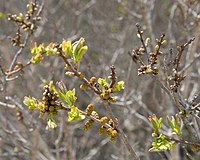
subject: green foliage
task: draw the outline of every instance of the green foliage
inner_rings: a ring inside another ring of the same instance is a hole
[[[178,135],[180,138],[181,134],[181,119],[177,116],[179,115],[175,115],[174,117],[173,115],[171,120],[169,116],[167,116],[168,123],[172,129],[174,133]]]
[[[85,53],[88,49],[88,47],[86,46],[84,46],[84,42],[85,42],[84,38],[80,38],[80,39],[72,44],[71,41],[69,41],[63,40],[62,44],[61,45],[62,50],[64,53],[65,57],[68,57],[70,55],[74,63],[76,64],[81,61],[82,58]]]
[[[85,116],[81,114],[77,107],[76,106],[72,106],[71,109],[70,113],[69,111],[68,114],[68,121],[71,122],[78,121],[86,118],[85,117]]]
[[[75,95],[75,89],[67,91],[64,90],[58,91],[59,99],[67,106],[72,107],[76,101],[77,99],[77,97]]]
[[[73,54],[71,41],[67,41],[63,40],[61,47],[63,52],[65,53],[65,57],[68,57],[70,55],[72,58]]]
[[[110,85],[106,80],[107,79],[99,78],[98,81],[98,83],[102,92],[100,96],[101,99],[106,100],[110,102],[116,102],[116,99],[111,96],[112,93],[116,93],[122,90],[123,88],[124,90],[124,81],[120,81],[115,84],[115,85],[111,87],[112,82]]]
[[[73,43],[72,47],[73,49],[72,48],[73,54],[72,58],[74,62],[75,63],[76,63],[80,62],[83,56],[88,49],[88,47],[86,46],[84,46],[84,42],[85,42],[84,38],[80,38],[80,40]]]
[[[167,141],[164,135],[160,134],[157,138],[156,136],[156,139],[153,143],[152,141],[152,145],[153,147],[149,149],[149,151],[154,152],[160,152],[164,151],[171,150],[173,146],[171,142]]]
[[[31,54],[33,55],[31,61],[32,64],[37,64],[41,63],[44,58],[42,54],[40,54],[44,52],[44,44],[40,44],[38,47],[36,42],[34,45],[34,48],[31,49]]]
[[[43,52],[45,52],[45,55],[48,56],[57,55],[58,54],[57,49],[55,46],[55,44],[51,42],[51,44],[50,42],[48,46],[47,46]]]
[[[64,73],[68,76],[74,76],[74,73],[72,72],[68,71]]]
[[[124,90],[124,81],[121,81],[117,82],[117,83],[112,89],[112,93],[115,93],[121,91],[123,88]]]
[[[83,56],[88,49],[88,47],[84,45],[85,40],[83,39],[85,38],[80,38],[80,39],[72,44],[71,45],[71,41],[69,41],[63,40],[61,44],[59,45],[55,43],[49,43],[45,48],[43,43],[38,46],[37,46],[36,42],[33,48],[31,50],[31,54],[33,55],[31,61],[32,64],[37,64],[41,63],[44,58],[44,56],[52,56],[52,55],[56,56],[63,53],[60,52],[63,52],[65,57],[67,58],[70,55],[73,61],[76,65],[80,62]]]
[[[101,78],[99,78],[98,80],[98,84],[102,87],[100,88],[104,87],[108,87],[108,84],[105,79]]]
[[[30,108],[28,109],[31,110],[36,110],[37,108],[38,103],[36,99],[32,97],[33,98],[28,97],[24,97],[24,99],[23,103]]]
[[[159,119],[155,116],[157,115],[151,115],[153,116],[149,116],[149,118],[148,118],[151,123],[153,128],[156,134],[157,133],[158,133],[160,128],[162,127],[162,118],[159,118]]]

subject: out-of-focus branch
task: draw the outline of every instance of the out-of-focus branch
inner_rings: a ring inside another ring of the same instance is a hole
[[[135,160],[140,160],[140,159],[130,144],[127,138],[127,137],[123,131],[119,126],[118,124],[118,120],[116,118],[110,107],[109,103],[105,103],[105,106],[104,104],[107,114],[111,117],[109,118],[113,119],[114,124],[116,125],[116,130],[117,128],[118,132],[120,138],[123,142],[125,146],[129,152],[130,155],[129,158]]]

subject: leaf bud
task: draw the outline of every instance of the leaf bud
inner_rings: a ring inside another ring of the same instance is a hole
[[[98,119],[99,119],[99,116],[97,112],[96,111],[92,111],[91,115],[95,118]]]
[[[96,77],[91,77],[89,81],[91,85],[95,85],[94,84],[96,81]]]
[[[108,120],[108,118],[106,117],[102,117],[99,122],[101,125],[105,125]]]
[[[86,83],[82,84],[81,83],[80,88],[81,90],[85,90],[89,87],[85,84]]]
[[[94,105],[93,104],[89,104],[86,109],[86,112],[88,116],[92,114],[92,112],[94,109]]]
[[[156,51],[160,50],[159,49],[159,46],[157,44],[155,47]]]

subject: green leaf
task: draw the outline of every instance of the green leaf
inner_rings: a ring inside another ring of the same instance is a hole
[[[65,53],[65,57],[69,56],[67,55],[73,56],[72,47],[71,41],[67,41],[63,40],[61,47],[62,47],[62,51]]]
[[[74,72],[73,72],[68,71],[64,73],[68,76],[74,76]]]
[[[34,44],[34,48],[31,49],[31,54],[33,55],[37,55],[39,53],[36,41]]]
[[[69,111],[68,114],[68,121],[71,122],[78,121],[86,118],[85,117],[85,116],[81,114],[76,106],[72,106],[71,109],[70,113]]]
[[[45,52],[44,43],[40,44],[38,47],[38,51],[40,54],[44,52]]]
[[[23,102],[25,105],[29,107],[29,110],[35,110],[39,108],[37,108],[38,102],[37,101],[33,96],[32,98],[28,97],[24,97],[24,101]]]
[[[46,50],[42,51],[47,53],[44,55],[49,56],[58,54],[57,53],[57,48],[56,48],[54,43],[50,42],[52,43],[48,43],[50,44],[44,49]]]
[[[101,78],[98,79],[98,84],[102,87],[107,87],[108,85],[108,84],[105,79]]]
[[[124,81],[121,81],[117,82],[117,83],[112,89],[112,93],[115,93],[121,91],[123,88],[124,90]]]
[[[81,61],[81,60],[83,56],[86,52],[88,49],[88,47],[87,46],[83,46],[78,52],[78,53],[76,57],[77,62]]]
[[[157,133],[158,133],[160,128],[162,127],[162,118],[159,119],[155,116],[157,115],[151,115],[153,116],[149,116],[149,118],[148,118],[151,123],[153,128],[156,134]]]
[[[178,135],[180,137],[182,133],[181,132],[181,119],[177,116],[179,115],[175,115],[174,117],[173,115],[171,120],[169,116],[167,116],[168,123],[172,129],[174,133]]]
[[[74,63],[78,63],[80,60],[81,62],[81,60],[83,56],[87,50],[89,48],[86,46],[84,46],[84,42],[85,42],[84,38],[81,37],[79,40],[79,41],[74,42],[72,45],[72,51],[73,55],[72,58],[74,62]]]
[[[170,150],[172,149],[173,145],[172,143],[166,140],[164,135],[160,134],[159,137],[158,136],[154,142],[152,142],[152,146],[154,146],[148,150],[151,152],[160,152]]]
[[[52,91],[57,92],[57,91],[54,86],[53,81],[50,81],[49,84],[50,91]]]
[[[31,63],[35,65],[41,63],[44,58],[39,52],[31,58]]]
[[[59,98],[62,102],[63,101],[64,104],[70,107],[73,106],[77,98],[75,95],[75,89],[71,90],[70,90],[66,92],[67,91],[58,91]]]

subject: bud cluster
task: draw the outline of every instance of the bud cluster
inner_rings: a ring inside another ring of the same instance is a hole
[[[30,33],[32,33],[37,29],[36,22],[40,21],[41,20],[41,16],[40,18],[39,15],[36,14],[37,9],[38,11],[38,6],[37,1],[33,1],[35,2],[30,2],[27,6],[27,11],[25,15],[23,13],[15,14],[11,15],[10,13],[8,16],[8,20],[11,21],[15,22],[18,25],[18,29],[15,37],[11,39],[12,45],[15,46],[24,47],[20,40],[21,38],[20,29],[24,30],[26,32],[30,31]]]
[[[86,109],[86,113],[88,116],[92,116],[93,118],[97,119],[100,126],[99,132],[98,130],[99,135],[103,135],[105,132],[108,137],[109,137],[111,142],[117,141],[116,140],[118,133],[114,123],[112,119],[111,118],[108,122],[108,117],[105,116],[100,118],[98,113],[95,111],[94,110],[94,106],[93,104],[89,104]],[[87,120],[83,127],[83,129],[84,131],[88,131],[93,125],[95,121],[94,119],[90,119],[88,120]]]
[[[185,76],[180,74],[174,69],[172,71],[172,75],[170,76],[168,76],[168,80],[170,84],[170,86],[169,86],[172,91],[177,92],[178,88],[183,80],[184,80]]]
[[[129,53],[131,56],[134,62],[138,63],[138,62],[140,63],[140,67],[138,69],[138,75],[147,74],[154,74],[154,75],[158,74],[158,65],[157,67],[158,61],[158,57],[159,55],[163,55],[163,53],[164,52],[160,51],[161,46],[165,44],[166,42],[166,40],[164,40],[165,34],[161,35],[160,39],[156,39],[157,45],[155,45],[155,49],[154,51],[150,51],[152,50],[151,40],[148,36],[144,42],[143,35],[143,31],[142,31],[140,26],[137,23],[138,32],[137,36],[141,41],[142,44],[141,47],[137,48],[132,51],[132,54],[130,51]],[[141,57],[145,54],[146,55],[148,62],[148,64],[145,64],[144,60],[145,59]]]
[[[61,105],[59,101],[58,102],[58,98],[59,98],[57,93],[50,88],[49,85],[45,85],[44,87],[43,98],[42,98],[44,106],[44,112],[51,113],[55,115],[57,114],[57,110],[61,109]]]

